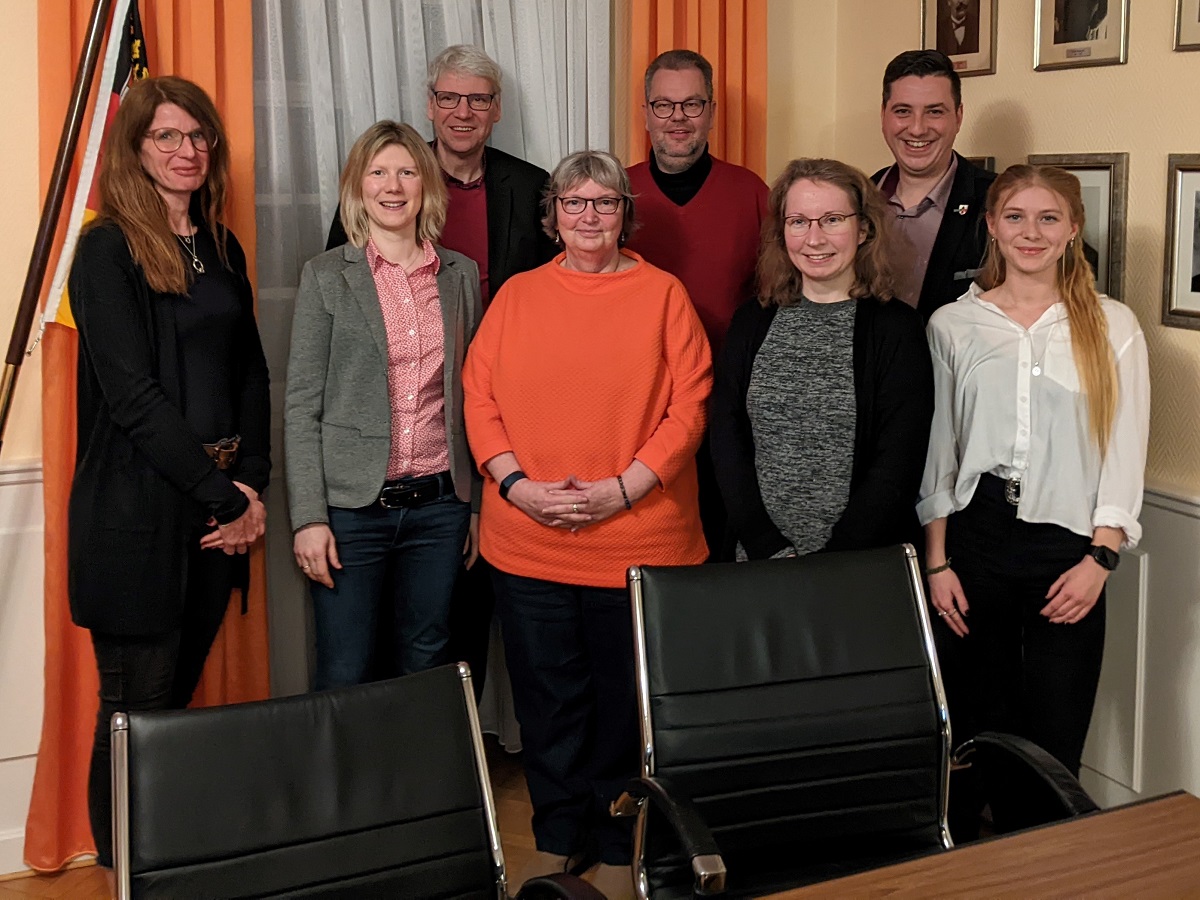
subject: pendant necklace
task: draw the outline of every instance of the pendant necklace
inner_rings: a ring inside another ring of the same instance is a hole
[[[1033,361],[1031,372],[1033,376],[1040,376],[1043,370],[1042,363],[1047,353],[1055,330],[1062,319],[1056,319],[1049,330],[1045,344],[1039,357]],[[1033,340],[1031,334],[1031,347]]]
[[[192,267],[196,273],[201,275],[205,273],[205,268],[203,263],[199,259],[195,249],[195,240],[194,235],[184,236],[176,234],[176,236],[182,245],[191,257],[192,261]]]

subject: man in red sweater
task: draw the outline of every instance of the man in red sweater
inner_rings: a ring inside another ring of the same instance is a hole
[[[733,312],[753,294],[761,225],[768,212],[768,188],[760,177],[748,169],[715,158],[708,151],[708,139],[715,117],[712,65],[700,54],[687,50],[669,50],[654,59],[645,73],[645,121],[653,149],[651,158],[628,169],[635,198],[638,228],[626,245],[652,263],[676,276],[685,286],[707,334],[716,365]],[[706,438],[697,456],[701,517],[712,560],[732,559],[732,548],[725,539],[725,514],[713,472]]]

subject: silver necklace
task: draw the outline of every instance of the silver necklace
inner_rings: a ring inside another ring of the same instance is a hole
[[[189,254],[192,260],[192,267],[197,274],[205,274],[205,269],[204,264],[200,261],[196,252],[194,244],[194,235],[184,236],[176,234],[177,239]]]
[[[1061,317],[1053,322],[1048,332],[1045,344],[1043,345],[1042,352],[1033,362],[1031,372],[1033,376],[1040,376],[1043,370],[1042,363],[1047,353],[1055,331],[1061,319]],[[1030,337],[1032,348],[1033,340],[1032,333]]]

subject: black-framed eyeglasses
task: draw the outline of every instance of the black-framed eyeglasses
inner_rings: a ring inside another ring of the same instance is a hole
[[[816,222],[821,231],[826,234],[837,234],[844,233],[851,225],[851,219],[857,217],[857,213],[830,212],[816,219],[811,219],[801,216],[789,216],[784,219],[785,229],[791,234],[799,236],[807,234],[812,223]]]
[[[437,106],[444,109],[456,109],[461,101],[465,96],[470,109],[476,111],[485,111],[489,110],[496,96],[494,93],[479,93],[465,94],[449,91],[432,91]]]
[[[620,207],[623,197],[615,197],[585,198],[580,197],[557,197],[558,201],[564,212],[574,215],[584,213],[589,203],[598,214],[607,216],[615,214]]]
[[[698,118],[703,113],[706,106],[713,101],[700,99],[691,99],[676,102],[663,99],[654,101],[649,103],[650,108],[654,115],[661,119],[668,119],[672,117],[676,108],[680,107],[687,118]]]
[[[188,138],[197,152],[206,152],[216,146],[218,137],[209,134],[205,129],[197,129],[186,133],[174,128],[163,128],[146,132],[146,136],[151,138],[159,150],[165,153],[175,152],[181,147],[184,137]]]

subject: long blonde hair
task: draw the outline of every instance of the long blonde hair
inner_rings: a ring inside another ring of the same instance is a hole
[[[192,194],[193,208],[213,235],[222,263],[228,267],[223,221],[229,169],[229,149],[223,125],[213,102],[198,85],[176,76],[160,76],[134,82],[128,89],[114,118],[102,158],[98,182],[100,205],[98,222],[113,221],[121,228],[136,263],[142,268],[150,288],[159,293],[186,294],[193,276],[190,267],[186,264],[168,220],[166,203],[141,163],[141,149],[158,108],[165,103],[175,104],[194,118],[209,136],[208,171],[204,184]]]
[[[1076,236],[1068,245],[1058,264],[1056,287],[1066,307],[1075,364],[1088,402],[1090,433],[1103,459],[1106,452],[1116,413],[1118,386],[1115,362],[1108,336],[1108,323],[1095,287],[1095,276],[1085,257],[1082,238],[1085,215],[1079,179],[1058,167],[1013,165],[999,176],[987,193],[988,218],[995,219],[1012,193],[1033,186],[1043,187],[1058,195],[1066,204],[1070,222],[1077,227]],[[979,284],[986,291],[1005,282],[1006,263],[994,240],[990,240]]]

